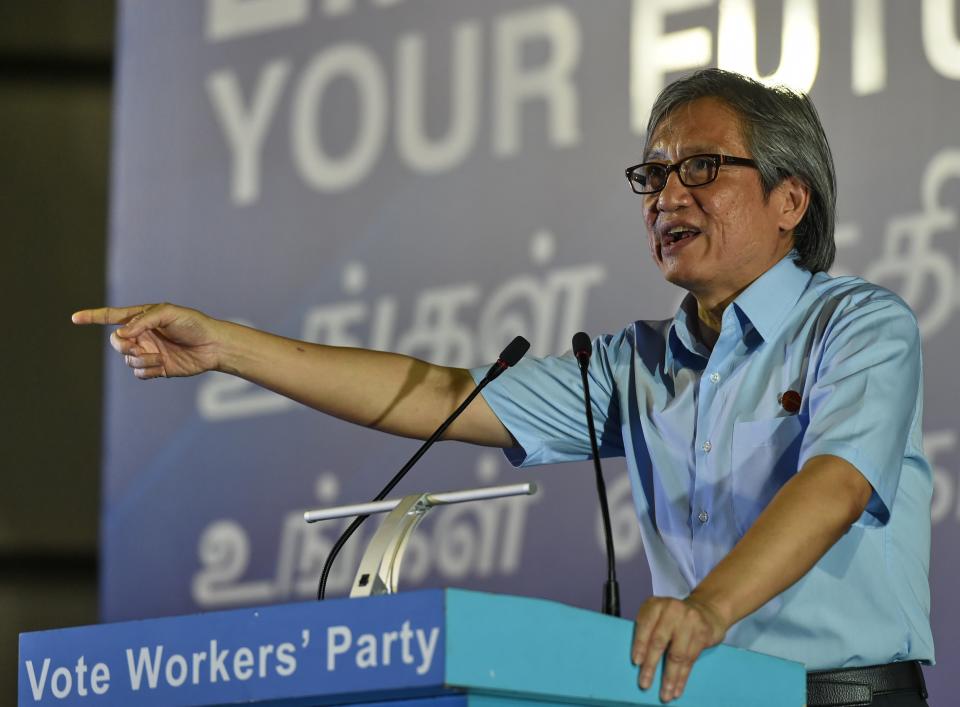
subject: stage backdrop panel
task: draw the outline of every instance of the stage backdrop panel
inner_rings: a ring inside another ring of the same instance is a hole
[[[914,306],[922,328],[926,371],[925,442],[936,471],[932,576],[935,633],[943,666],[930,673],[933,689],[960,688],[948,664],[960,640],[954,548],[960,534],[956,352],[958,302],[960,47],[957,0],[818,2],[814,0],[642,0],[610,2],[468,2],[464,0],[124,0],[119,28],[109,292],[112,305],[168,300],[304,340],[397,351],[460,367],[487,363],[518,332],[530,339],[537,355],[564,351],[574,331],[613,332],[638,318],[669,318],[682,294],[664,282],[649,257],[639,201],[628,189],[622,169],[640,160],[646,113],[660,87],[686,70],[717,64],[811,92],[832,140],[840,184],[837,272],[859,273],[898,292]],[[342,524],[304,525],[303,509],[367,500],[416,448],[416,443],[352,427],[225,375],[142,384],[108,353],[102,536],[102,610],[105,621],[302,599],[313,596],[320,566]],[[518,475],[497,452],[447,442],[432,450],[396,494],[537,479],[543,492],[533,498],[438,510],[414,536],[404,572],[404,586],[459,586],[543,597],[598,608],[605,563],[589,464],[549,467]],[[623,463],[607,462],[625,612],[633,612],[650,590]],[[371,525],[348,545],[329,582],[332,595],[345,593]]]

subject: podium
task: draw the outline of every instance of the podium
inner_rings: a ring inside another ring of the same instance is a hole
[[[252,704],[291,707],[356,704],[396,707],[534,707],[538,705],[659,705],[659,670],[652,688],[643,692],[637,685],[637,669],[629,661],[633,622],[543,600],[450,589],[413,591],[389,596],[299,603],[27,633],[20,635],[18,705],[163,706]],[[723,645],[705,651],[693,668],[683,697],[671,703],[680,707],[801,707],[805,701],[805,670],[800,664]]]

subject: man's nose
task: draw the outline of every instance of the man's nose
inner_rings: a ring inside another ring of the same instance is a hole
[[[689,188],[683,185],[676,171],[671,171],[667,176],[664,188],[659,192],[657,200],[657,208],[661,211],[672,211],[678,208],[689,205],[692,198]]]

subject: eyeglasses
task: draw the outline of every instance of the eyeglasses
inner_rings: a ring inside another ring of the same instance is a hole
[[[655,162],[647,162],[625,169],[626,177],[634,193],[644,195],[658,193],[665,187],[670,173],[676,171],[681,184],[687,187],[697,187],[711,183],[716,179],[721,165],[745,166],[757,168],[756,162],[750,159],[719,154],[696,154],[688,157],[676,163],[666,164]]]

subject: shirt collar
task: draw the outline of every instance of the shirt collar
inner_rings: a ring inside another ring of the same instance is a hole
[[[740,321],[741,331],[747,331],[746,322],[750,323],[759,335],[765,340],[773,336],[782,324],[786,314],[797,302],[809,284],[812,274],[798,267],[794,261],[797,256],[796,250],[791,252],[749,285],[733,302],[734,309],[730,309],[723,319],[736,315]],[[690,364],[689,356],[693,355],[704,364],[711,352],[696,338],[692,330],[692,318],[697,317],[697,304],[693,295],[687,294],[680,305],[670,329],[670,341],[672,353],[684,363]]]
[[[796,251],[792,251],[747,287],[733,302],[739,313],[747,318],[761,337],[766,340],[774,336],[782,325],[788,312],[793,308],[809,284],[812,274],[798,267],[794,262],[797,255]]]
[[[694,323],[698,315],[697,303],[694,297],[688,293],[683,299],[670,328],[670,348],[673,354],[681,364],[700,368],[705,365],[710,353],[706,346],[698,340],[694,333]]]

